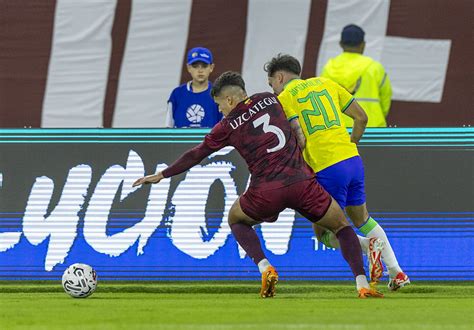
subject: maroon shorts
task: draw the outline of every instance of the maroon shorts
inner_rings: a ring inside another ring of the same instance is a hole
[[[240,198],[240,204],[242,209],[245,214],[257,221],[266,222],[272,222],[276,221],[280,212],[287,208],[290,208],[295,210],[312,222],[316,222],[325,215],[331,203],[331,197],[324,189],[324,188],[312,178],[307,180],[301,181],[281,188],[269,190],[260,190],[257,188],[249,188]]]

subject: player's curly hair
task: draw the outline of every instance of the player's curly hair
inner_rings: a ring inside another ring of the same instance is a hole
[[[239,73],[231,71],[227,71],[227,72],[222,73],[215,81],[211,90],[211,96],[214,97],[220,95],[220,94],[225,87],[231,86],[235,86],[240,87],[245,93],[245,83],[242,77]]]
[[[301,66],[299,62],[296,58],[292,56],[287,54],[283,54],[279,53],[278,55],[274,57],[264,65],[264,69],[268,74],[269,77],[273,76],[275,72],[280,71],[285,71],[296,74],[296,75],[300,75],[301,71]]]

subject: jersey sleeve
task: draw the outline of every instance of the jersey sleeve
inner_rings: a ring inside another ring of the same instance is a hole
[[[175,127],[174,126],[173,108],[173,104],[170,102],[168,102],[166,117],[166,127],[171,128]]]
[[[331,88],[337,92],[338,98],[339,103],[341,112],[345,112],[345,111],[350,105],[354,100],[354,99],[353,95],[349,93],[346,89],[337,83],[329,79],[325,82],[331,86]]]
[[[176,175],[188,170],[202,161],[206,156],[210,155],[213,151],[208,148],[204,142],[202,142],[197,146],[187,151],[183,154],[174,162],[164,170],[162,172],[163,176],[166,178]]]
[[[218,150],[228,145],[228,134],[231,132],[227,131],[221,121],[219,122],[205,138],[204,141],[197,146],[187,151],[172,164],[162,172],[163,176],[167,178],[181,173],[200,163],[203,159]]]
[[[289,122],[290,121],[298,117],[298,116],[294,109],[292,105],[292,98],[287,94],[289,93],[282,92],[278,97],[278,99],[281,104],[287,118]]]
[[[229,145],[229,139],[230,131],[222,120],[213,127],[210,133],[205,136],[204,142],[208,148],[212,150],[212,151],[216,151],[221,149]]]
[[[195,165],[199,164],[203,159],[213,153],[213,152],[221,149],[228,145],[228,135],[230,132],[224,128],[224,125],[220,121],[204,139],[205,140],[195,147],[187,151],[172,164],[163,170],[163,177],[168,178],[188,170]]]
[[[175,88],[170,94],[170,95],[167,102],[173,104],[174,107],[176,104],[176,98],[177,88]]]

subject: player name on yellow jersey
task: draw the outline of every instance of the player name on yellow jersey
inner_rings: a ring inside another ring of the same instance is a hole
[[[309,80],[299,80],[299,84],[298,82],[294,87],[292,87],[289,91],[292,96],[296,96],[299,92],[304,90],[312,86],[316,87],[321,85],[322,83],[321,81],[316,79],[311,79],[313,80],[307,79]]]
[[[346,159],[359,155],[356,145],[352,142],[342,119],[342,114],[353,101],[353,96],[336,83],[326,78],[317,77],[308,79],[294,79],[288,82],[278,97],[283,106],[287,118],[291,120],[297,117],[304,133],[306,138],[306,146],[303,152],[306,162],[317,172]]]

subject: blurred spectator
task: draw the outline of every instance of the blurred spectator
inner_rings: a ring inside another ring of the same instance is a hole
[[[221,120],[222,114],[218,111],[218,107],[211,96],[210,91],[212,86],[209,80],[209,76],[214,68],[212,53],[208,49],[201,47],[197,47],[190,50],[187,55],[187,68],[192,80],[174,89],[171,94],[168,101],[167,123],[167,127],[174,127],[178,128],[185,127],[191,127],[208,128],[212,127]]]
[[[343,49],[343,53],[334,58],[330,59],[323,69],[322,76],[329,78],[341,85],[352,94],[360,105],[365,111],[368,117],[367,127],[387,127],[386,118],[390,108],[392,92],[391,83],[382,65],[378,62],[369,57],[362,55],[364,51],[365,45],[364,37],[365,33],[359,26],[351,24],[344,27],[342,31],[340,45]],[[344,121],[347,127],[353,127],[353,121],[349,116],[343,115]]]

